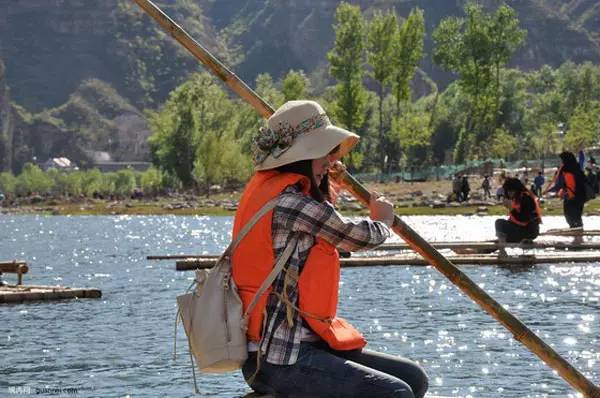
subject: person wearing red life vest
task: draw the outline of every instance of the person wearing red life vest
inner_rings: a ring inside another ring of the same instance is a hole
[[[508,220],[502,219],[498,219],[495,224],[496,234],[500,242],[520,242],[525,239],[530,240],[536,239],[539,234],[539,225],[541,222],[541,210],[537,198],[531,191],[527,189],[519,179],[515,178],[507,178],[503,184],[503,188],[506,194],[506,203],[509,208],[509,216]]]
[[[335,197],[328,174],[330,167],[352,149],[359,137],[355,134],[332,125],[322,107],[314,101],[288,101],[269,118],[267,128],[263,128],[253,141],[256,171],[245,188],[235,216],[233,231],[234,238],[252,216],[267,202],[276,197],[277,205],[251,229],[232,255],[232,275],[246,309],[287,244],[295,246],[284,268],[250,314],[248,325],[248,359],[241,368],[244,378],[255,392],[280,397],[424,397],[428,387],[427,375],[419,365],[408,359],[367,350],[365,337],[348,322],[337,316],[340,267],[338,250],[351,251],[371,249],[384,242],[390,235],[390,227],[393,221],[393,205],[380,195],[373,192],[369,206],[371,219],[354,222],[344,219],[331,204]]]
[[[584,206],[586,193],[585,183],[586,185],[585,177],[579,163],[572,152],[564,151],[559,156],[561,160],[561,164],[554,178],[544,193],[551,191],[558,192],[559,197],[563,198],[563,209],[565,218],[570,228],[583,229],[583,224],[582,217]]]

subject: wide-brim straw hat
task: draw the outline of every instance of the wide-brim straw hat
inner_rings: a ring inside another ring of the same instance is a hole
[[[297,101],[288,101],[278,109],[267,121],[268,128],[260,133],[273,136],[278,144],[269,149],[268,145],[263,145],[262,158],[256,164],[256,171],[272,169],[301,160],[317,159],[325,156],[339,145],[339,151],[336,152],[337,156],[341,157],[347,154],[359,140],[358,135],[332,124],[321,106],[316,101],[299,100]]]

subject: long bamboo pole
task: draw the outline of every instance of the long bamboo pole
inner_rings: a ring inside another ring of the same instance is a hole
[[[569,384],[589,398],[600,398],[600,389],[590,381],[522,323],[519,319],[506,310],[466,275],[455,266],[397,216],[395,216],[393,230],[407,242],[413,250],[419,253],[454,284],[509,330],[513,335],[515,339],[523,344],[550,366],[556,370]],[[256,109],[263,117],[267,118],[274,112],[273,108],[262,99],[240,79],[230,71],[208,51],[149,0],[134,0],[137,4],[160,24],[166,31],[189,51],[235,92]],[[338,171],[338,179],[346,189],[350,192],[363,204],[368,204],[370,194],[365,187],[346,171]]]

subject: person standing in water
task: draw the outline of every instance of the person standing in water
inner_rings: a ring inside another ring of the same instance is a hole
[[[504,183],[503,187],[506,197],[507,207],[509,207],[509,216],[508,220],[502,219],[497,219],[495,223],[496,236],[499,242],[512,242],[516,243],[525,240],[532,240],[538,237],[539,233],[539,225],[541,222],[541,210],[537,199],[533,193],[525,187],[519,179],[515,178],[507,178]]]
[[[240,243],[232,256],[232,275],[246,309],[275,262],[289,245],[293,245],[292,254],[270,288],[250,314],[248,326],[248,358],[242,368],[243,377],[255,392],[280,397],[380,397],[422,398],[428,389],[428,379],[424,370],[411,360],[367,349],[363,335],[346,321],[336,316],[340,273],[339,250],[352,251],[371,249],[383,243],[389,236],[394,217],[392,204],[378,193],[372,193],[369,207],[371,219],[354,222],[344,219],[330,203],[335,195],[330,188],[329,169],[357,143],[359,137],[355,134],[332,125],[321,106],[313,101],[288,101],[268,119],[268,126],[254,140],[256,171],[245,188],[235,216],[233,234],[234,239],[242,228],[266,203],[276,198],[276,207],[257,223]]]

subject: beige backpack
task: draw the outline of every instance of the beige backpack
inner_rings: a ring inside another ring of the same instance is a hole
[[[292,239],[259,289],[245,312],[237,288],[231,275],[231,256],[237,246],[258,220],[275,207],[277,199],[273,199],[262,207],[244,227],[218,260],[214,268],[207,270],[197,270],[195,279],[188,291],[195,285],[194,291],[177,297],[178,309],[178,317],[182,321],[188,340],[190,352],[194,357],[201,372],[218,373],[238,370],[247,358],[247,346],[246,333],[248,316],[266,289],[270,286],[289,258],[296,245],[297,239]]]

